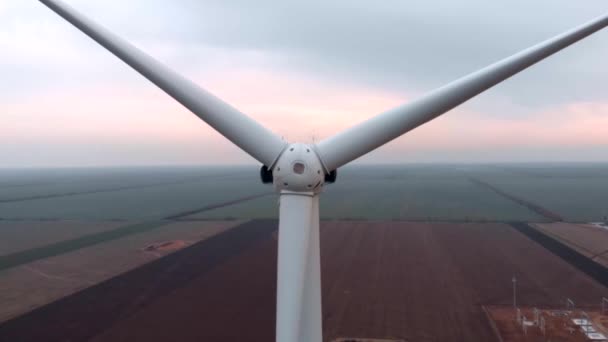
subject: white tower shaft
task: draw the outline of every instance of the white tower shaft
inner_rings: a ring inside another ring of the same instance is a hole
[[[319,235],[318,197],[312,193],[298,193],[283,191],[280,196],[280,211],[278,253],[276,341],[285,342],[322,341],[321,321],[322,317],[321,306]]]

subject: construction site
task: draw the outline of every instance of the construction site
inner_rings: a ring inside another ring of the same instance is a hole
[[[551,309],[532,307],[518,307],[492,306],[486,307],[489,318],[502,342],[548,341],[605,341],[608,330],[608,314],[606,307],[607,299],[602,297],[602,308],[598,312],[596,306],[591,306],[587,309],[577,309],[572,299],[566,298],[565,307],[560,309],[556,308]]]

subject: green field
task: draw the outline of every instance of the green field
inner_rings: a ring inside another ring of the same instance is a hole
[[[36,184],[37,180],[44,185],[9,187],[5,192],[0,184],[0,218],[11,220],[36,219],[41,220],[148,220],[159,219],[182,212],[263,192],[271,191],[270,187],[264,186],[258,180],[256,167],[232,170],[215,168],[177,169],[174,174],[162,168],[157,174],[150,170],[106,170],[106,172],[92,171],[92,175],[88,175],[86,170],[65,171],[69,174],[76,174],[71,178],[63,174],[51,176],[42,174],[39,179],[18,179],[23,184]],[[21,200],[28,197],[33,199]],[[42,198],[31,198],[38,196]]]
[[[258,178],[258,167],[250,167],[102,169],[0,170],[0,270],[131,236],[149,234],[175,221],[224,220],[274,218],[278,217],[278,198],[271,185],[262,185]],[[608,214],[608,165],[572,164],[504,164],[500,165],[413,165],[391,166],[352,166],[339,170],[338,183],[327,185],[321,200],[321,220],[409,220],[413,221],[544,222],[549,220],[538,208],[549,210],[569,221],[579,222],[598,221]],[[472,180],[479,180],[499,191]]]
[[[421,220],[444,221],[450,220],[465,221],[543,221],[543,218],[521,206],[503,198],[488,190],[471,183],[463,174],[412,175],[408,178],[359,179],[354,175],[350,175],[336,184],[329,185],[321,198],[321,219],[373,220]],[[269,197],[201,213],[193,217],[203,219],[248,218],[270,218],[277,217],[277,197]]]
[[[561,215],[566,221],[577,222],[591,222],[604,220],[608,213],[608,164],[576,164],[566,165],[560,164],[552,165],[538,164],[536,165],[507,165],[497,166],[483,170],[475,170],[474,172],[479,178],[516,196],[527,199]]]
[[[501,164],[497,165],[413,165],[391,166],[355,166],[339,169],[338,183],[327,186],[321,201],[321,215],[323,219],[378,220],[535,221],[547,220],[525,207],[492,191],[471,182],[470,178],[480,179],[504,191],[555,212],[570,221],[598,221],[608,214],[608,165],[574,164]],[[154,220],[252,195],[273,191],[272,186],[260,184],[257,167],[173,168],[104,169],[0,171],[0,220]],[[195,214],[188,217],[194,219],[229,219],[272,218],[277,216],[277,196],[269,196]]]

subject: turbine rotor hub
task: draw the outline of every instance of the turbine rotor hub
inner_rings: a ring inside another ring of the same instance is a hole
[[[321,192],[324,184],[325,176],[322,164],[313,147],[310,145],[298,143],[289,144],[277,161],[272,171],[274,187],[278,192],[282,191],[303,192],[312,192],[317,193]]]

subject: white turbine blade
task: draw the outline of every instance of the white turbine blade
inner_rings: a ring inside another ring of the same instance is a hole
[[[307,299],[311,294],[311,289],[305,289],[308,284],[309,270],[308,266],[311,261],[311,242],[312,228],[318,225],[318,216],[315,211],[314,195],[305,193],[282,192],[280,196],[279,238],[278,247],[277,300],[276,333],[276,342],[314,341],[301,339],[303,335],[312,336],[304,331],[304,322],[310,322],[309,318],[304,319],[304,315],[315,315],[320,316],[320,312],[316,313],[305,312],[304,308],[310,308],[304,301],[306,295]],[[307,327],[312,326],[308,323]]]
[[[168,68],[141,51],[129,43],[98,24],[82,15],[66,4],[59,0],[39,0],[45,5],[118,57],[187,108],[229,140],[266,166],[271,167],[274,162],[286,145],[282,139],[252,119]]]
[[[383,113],[327,139],[319,142],[316,148],[328,172],[333,170],[371,151],[413,129],[433,119],[491,87],[549,56],[601,29],[608,25],[608,15],[604,15],[567,32],[529,48],[440,88],[414,101]]]

